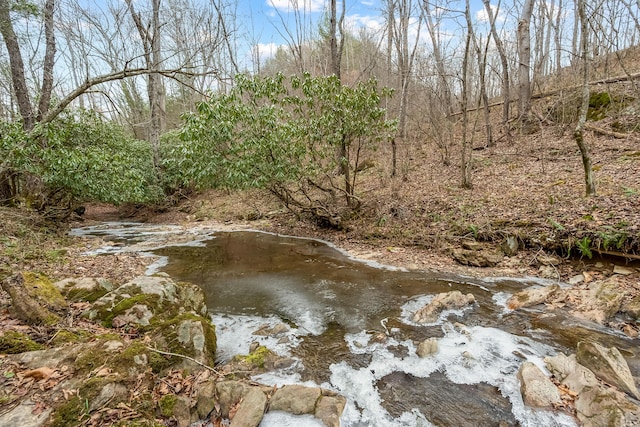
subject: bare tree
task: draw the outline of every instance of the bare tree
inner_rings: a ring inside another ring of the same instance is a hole
[[[163,130],[165,121],[165,102],[164,89],[159,71],[161,63],[160,52],[161,47],[160,22],[160,0],[152,0],[152,16],[148,25],[144,25],[140,13],[135,11],[132,0],[125,0],[142,42],[145,61],[147,69],[151,71],[148,75],[148,84],[147,89],[151,115],[151,121],[149,129],[149,140],[152,146],[154,167],[158,168],[160,164],[160,135]]]
[[[461,187],[468,189],[472,188],[471,173],[471,153],[472,153],[468,136],[468,105],[469,77],[469,59],[472,41],[472,33],[473,29],[471,20],[470,11],[469,0],[465,1],[465,16],[467,23],[464,53],[462,65],[462,74],[461,78],[462,88],[462,125],[461,158]]]
[[[531,93],[531,80],[530,76],[531,70],[531,38],[530,25],[534,7],[534,0],[525,0],[518,23],[517,35],[518,55],[518,111],[519,117],[522,123],[527,124],[529,121]]]
[[[587,196],[596,195],[596,190],[590,153],[584,137],[584,129],[589,102],[590,95],[589,84],[589,66],[588,61],[589,57],[588,26],[588,20],[585,9],[585,0],[577,0],[576,4],[577,8],[580,26],[580,55],[582,63],[582,100],[578,122],[573,134],[574,139],[576,142],[580,151],[583,165],[585,180],[585,191]]]
[[[498,34],[496,26],[496,18],[499,11],[500,2],[498,5],[495,16],[489,0],[482,0],[489,19],[490,27],[490,31],[500,58],[502,73],[501,79],[502,85],[503,113],[502,120],[504,129],[508,132],[507,124],[509,119],[511,98],[510,93],[510,78],[508,58],[502,41]]]

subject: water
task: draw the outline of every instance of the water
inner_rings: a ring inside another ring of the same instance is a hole
[[[187,231],[172,227],[109,224],[102,227],[77,230],[75,234],[100,235],[118,243],[109,247],[111,251],[143,247],[160,258],[152,270],[161,269],[176,280],[192,282],[202,287],[207,295],[207,303],[218,332],[218,358],[222,361],[247,352],[251,341],[258,341],[279,354],[295,358],[298,362],[286,370],[257,376],[256,380],[269,384],[298,384],[319,385],[337,391],[349,399],[342,421],[344,426],[498,426],[572,426],[575,422],[566,415],[524,407],[515,373],[523,361],[531,361],[544,369],[543,357],[561,352],[573,353],[579,340],[588,338],[609,346],[616,346],[628,356],[634,375],[638,375],[637,342],[586,321],[580,321],[558,313],[533,310],[509,311],[504,304],[510,295],[528,286],[548,286],[551,282],[527,278],[519,279],[495,278],[479,279],[390,268],[357,260],[325,242],[250,231],[234,232]],[[416,324],[411,321],[412,314],[438,293],[451,290],[474,294],[477,303],[464,310],[446,312],[432,324]],[[263,420],[262,426],[297,425],[318,425],[315,419],[273,414]],[[255,330],[266,325],[271,327],[284,322],[288,327],[288,340],[252,335]],[[422,359],[415,354],[417,343],[434,336],[440,341],[438,354]],[[179,245],[165,246],[171,241],[178,241]]]

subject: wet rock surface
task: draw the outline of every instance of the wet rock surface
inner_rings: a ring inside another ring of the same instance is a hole
[[[490,426],[518,426],[519,424],[512,414],[510,401],[502,396],[497,388],[484,383],[474,384],[457,384],[451,381],[442,373],[433,373],[427,378],[420,378],[400,372],[395,372],[380,379],[377,385],[383,400],[383,404],[392,416],[398,417],[404,412],[409,412],[415,407],[422,413],[436,426],[458,426],[463,427]],[[474,414],[471,419],[468,414]]]
[[[466,307],[474,303],[475,299],[474,295],[469,293],[465,295],[458,291],[450,291],[452,292],[441,293],[435,296],[435,297],[431,302],[420,309],[413,315],[413,321],[420,323],[431,323],[437,321],[440,314],[446,310],[458,309]]]

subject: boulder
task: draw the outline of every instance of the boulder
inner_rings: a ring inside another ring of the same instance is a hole
[[[416,349],[416,353],[419,357],[424,358],[428,356],[432,355],[438,352],[438,343],[437,339],[432,337],[421,342]]]
[[[220,412],[223,417],[228,417],[230,409],[239,402],[248,391],[250,387],[241,381],[221,381],[216,384],[216,393],[220,407]]]
[[[216,346],[215,328],[207,314],[204,291],[197,286],[187,283],[176,283],[166,276],[158,275],[138,277],[97,299],[86,314],[89,318],[101,321],[103,326],[118,328],[130,326],[144,332],[158,349],[191,357],[201,363],[211,365],[214,361]],[[190,362],[184,359],[185,368]]]
[[[113,289],[113,284],[106,279],[102,278],[68,278],[55,282],[54,285],[69,301],[84,301],[93,302]]]
[[[340,418],[346,404],[346,398],[339,396],[327,396],[323,395],[317,403],[315,411],[315,417],[322,421],[326,427],[340,427]]]
[[[559,390],[543,372],[534,364],[530,362],[524,362],[521,366],[517,374],[520,384],[521,394],[526,405],[533,407],[548,408],[561,403],[562,401]]]
[[[413,321],[419,323],[431,323],[435,322],[443,311],[447,310],[464,308],[474,303],[475,299],[474,295],[470,293],[464,296],[460,291],[452,291],[450,292],[440,293],[428,304],[416,311],[413,317]]]
[[[512,310],[520,309],[521,308],[534,306],[546,302],[551,297],[557,293],[561,288],[557,285],[526,289],[511,296],[507,301],[507,307]]]
[[[453,258],[459,263],[463,265],[467,265],[479,267],[492,267],[498,264],[502,258],[503,255],[488,251],[480,251],[471,249],[459,248],[455,248],[452,253]]]
[[[321,389],[317,388],[309,387],[298,385],[287,385],[277,390],[272,397],[270,403],[270,409],[275,410],[279,410],[289,412],[296,415],[309,414],[314,414],[318,400],[321,395]]]
[[[579,363],[588,368],[599,378],[619,388],[637,399],[640,399],[640,395],[626,361],[616,347],[607,348],[596,343],[583,341],[578,343],[577,350],[576,359]]]
[[[640,407],[630,401],[625,394],[610,388],[600,386],[586,389],[578,396],[575,402],[576,415],[582,426],[587,427],[623,427],[636,426],[640,425]]]
[[[267,402],[267,396],[257,387],[252,387],[245,395],[240,404],[235,415],[231,420],[231,427],[258,427],[264,415]]]
[[[566,356],[562,353],[552,357],[546,357],[544,360],[549,371],[564,385],[568,387],[575,393],[581,393],[586,389],[590,389],[599,386],[599,382],[594,373],[590,370],[577,362],[575,355]]]

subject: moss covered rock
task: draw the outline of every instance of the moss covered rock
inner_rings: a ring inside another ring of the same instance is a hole
[[[9,354],[17,354],[29,351],[41,350],[43,347],[34,341],[26,334],[16,331],[5,331],[0,337],[0,353]]]
[[[104,278],[67,278],[54,283],[54,285],[67,300],[72,301],[84,301],[93,302],[113,289],[113,284]]]

